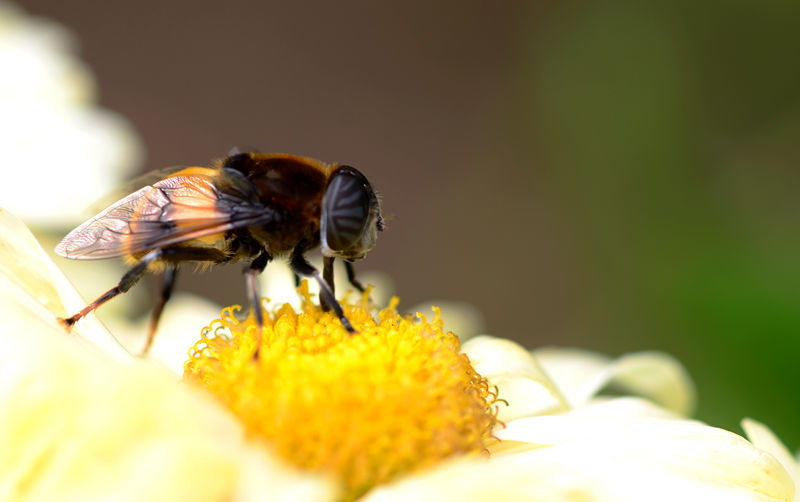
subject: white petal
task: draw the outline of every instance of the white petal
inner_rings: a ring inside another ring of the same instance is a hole
[[[503,500],[549,502],[589,501],[632,502],[717,501],[735,502],[756,501],[791,501],[794,487],[786,472],[773,457],[755,448],[739,436],[694,422],[681,420],[602,420],[570,416],[544,416],[527,418],[511,422],[502,436],[533,441],[540,448],[513,454],[494,456],[488,461],[461,459],[406,478],[395,483],[375,490],[365,498],[370,502],[455,500],[466,501]]]
[[[651,351],[628,354],[613,360],[605,356],[577,349],[545,348],[533,352],[546,372],[550,376],[572,406],[581,406],[604,389],[612,386],[617,390],[627,394],[645,397],[681,415],[688,416],[693,411],[695,404],[695,392],[693,384],[684,367],[674,358],[664,353]]]
[[[621,397],[615,398],[599,397],[593,399],[583,406],[570,411],[570,415],[584,417],[594,417],[608,419],[614,418],[623,419],[647,419],[670,420],[685,419],[680,415],[659,406],[647,399],[636,397]]]
[[[602,413],[587,413],[587,408],[559,415],[527,417],[517,419],[507,423],[505,428],[494,432],[500,440],[521,441],[539,446],[550,446],[567,442],[590,440],[607,440],[621,442],[631,440],[639,435],[680,435],[687,431],[694,432],[701,431],[705,434],[718,434],[733,435],[729,432],[707,426],[699,422],[689,420],[628,418],[620,416],[609,416]]]
[[[574,348],[546,347],[531,351],[532,354],[562,392],[566,399],[572,404],[584,404],[592,390],[587,388],[587,383],[593,380],[597,374],[601,373],[612,362],[612,358],[598,353]]]
[[[667,484],[655,484],[662,493],[649,495],[648,500],[674,500],[689,496],[691,490],[712,494],[717,491],[746,500],[792,500],[794,484],[781,465],[774,457],[754,447],[744,439],[732,433],[689,420],[669,420],[608,418],[578,411],[564,415],[523,418],[512,422],[496,433],[501,440],[523,441],[541,447],[534,452],[545,457],[544,463],[564,462],[564,468],[583,469],[608,479],[606,488],[627,500],[635,500],[637,492],[644,497],[645,481],[663,479]],[[703,500],[697,496],[689,500]]]
[[[508,421],[519,417],[564,411],[567,407],[566,403],[558,390],[533,357],[524,348],[512,341],[486,335],[482,335],[471,339],[463,344],[462,349],[467,355],[478,373],[488,379],[491,384],[498,387],[500,397],[508,402],[508,406],[500,406],[498,418],[502,421]]]
[[[3,3],[0,8],[0,74],[5,76],[0,83],[0,149],[3,153],[4,169],[0,195],[3,205],[28,221],[44,227],[63,226],[79,223],[88,200],[86,196],[101,197],[134,171],[141,158],[141,148],[135,132],[128,122],[118,115],[94,106],[96,90],[91,71],[74,53],[75,40],[68,31],[54,23],[25,15]],[[47,182],[38,184],[35,190],[26,189],[32,181],[31,172]],[[57,152],[57,161],[50,155],[42,155],[37,152]]]
[[[795,495],[795,502],[800,501],[800,462],[796,459],[782,442],[772,431],[769,427],[755,420],[746,417],[741,423],[742,427],[750,441],[757,447],[773,455],[783,466],[792,477],[794,481],[797,491]]]

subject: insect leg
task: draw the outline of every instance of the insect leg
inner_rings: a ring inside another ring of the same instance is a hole
[[[79,312],[71,317],[58,320],[69,330],[78,321],[99,307],[120,294],[128,291],[141,277],[151,263],[159,259],[164,252],[160,249],[156,249],[143,256],[139,262],[134,266],[122,277],[117,286],[109,290],[92,302]]]
[[[261,274],[272,257],[266,250],[263,250],[251,263],[245,270],[246,282],[248,296],[256,318],[257,323],[256,346],[254,358],[257,358],[261,342],[261,336],[264,323],[263,313],[260,303],[260,295],[257,280],[258,275]]]
[[[323,257],[323,271],[322,276],[325,281],[329,286],[331,291],[331,294],[335,297],[334,267],[334,257]],[[331,309],[330,308],[327,303],[322,302],[321,306],[323,311],[327,311]]]
[[[330,287],[331,292],[335,294],[334,269],[334,257],[323,257],[323,277]],[[351,262],[347,261],[344,261],[348,282],[359,291],[363,293],[365,290],[364,286],[355,277],[355,271]],[[327,310],[327,304],[322,308]]]
[[[145,344],[140,354],[142,357],[146,356],[152,344],[161,314],[165,305],[170,298],[174,288],[177,272],[177,265],[169,265],[163,274],[160,294],[158,302],[152,312]]]
[[[292,252],[290,263],[290,267],[297,274],[308,277],[312,277],[319,283],[320,289],[320,298],[322,303],[328,305],[335,313],[349,333],[354,333],[355,331],[348,319],[345,316],[342,307],[336,299],[329,285],[314,266],[310,264],[302,254],[302,248],[298,247]]]
[[[349,283],[353,286],[359,291],[363,293],[365,290],[364,286],[355,277],[355,271],[351,262],[345,260],[345,265],[347,276]]]

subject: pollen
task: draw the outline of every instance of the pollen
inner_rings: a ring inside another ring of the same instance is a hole
[[[205,329],[186,362],[184,378],[209,390],[241,420],[252,439],[264,441],[271,449],[298,467],[333,475],[341,481],[346,500],[356,498],[374,486],[456,455],[481,454],[496,422],[497,392],[474,370],[454,333],[444,332],[437,308],[431,322],[422,315],[399,316],[396,297],[383,311],[370,304],[367,291],[356,304],[343,303],[345,314],[358,332],[349,335],[336,316],[313,304],[305,282],[299,289],[304,305],[299,313],[287,304],[274,311],[264,310],[265,323],[258,359],[254,358],[257,325],[253,315],[240,322],[234,314],[238,306],[223,309],[221,317]]]

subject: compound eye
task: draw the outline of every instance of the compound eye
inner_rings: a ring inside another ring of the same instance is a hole
[[[332,174],[323,199],[321,229],[323,245],[334,252],[343,252],[359,245],[370,214],[370,200],[371,188],[365,177],[355,169],[344,165]]]

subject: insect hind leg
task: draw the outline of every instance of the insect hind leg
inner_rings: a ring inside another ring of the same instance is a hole
[[[253,358],[258,358],[259,351],[261,343],[261,336],[264,324],[264,315],[260,303],[260,296],[257,279],[258,275],[263,272],[272,257],[266,250],[262,250],[260,254],[255,258],[245,270],[247,290],[248,296],[253,309],[257,324],[256,347]]]
[[[323,271],[322,276],[326,283],[329,285],[332,296],[335,296],[334,267],[334,257],[323,257]],[[348,282],[360,292],[364,293],[365,289],[364,287],[355,277],[355,272],[351,262],[344,261]],[[330,310],[330,307],[324,301],[321,306],[324,311]]]
[[[177,273],[177,266],[173,264],[167,267],[163,275],[159,298],[157,303],[152,311],[145,344],[140,354],[141,358],[147,355],[153,342],[160,318],[163,311],[164,307],[171,297],[175,284]]]
[[[128,291],[131,287],[137,283],[150,264],[162,257],[163,251],[159,248],[144,255],[140,261],[124,274],[118,284],[93,301],[83,309],[74,315],[68,318],[59,318],[59,322],[69,331],[74,325],[78,321],[90,313],[117,296]]]

